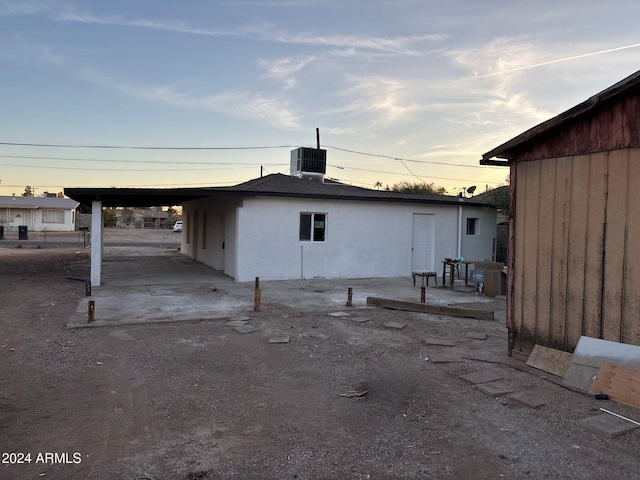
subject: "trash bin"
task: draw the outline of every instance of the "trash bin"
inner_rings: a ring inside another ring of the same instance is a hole
[[[4,240],[4,226],[0,225],[0,240]]]
[[[25,225],[20,225],[19,227],[18,225],[19,239],[20,240],[28,240],[28,227]]]

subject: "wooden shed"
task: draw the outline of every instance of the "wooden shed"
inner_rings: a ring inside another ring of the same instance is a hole
[[[572,352],[582,335],[640,346],[640,71],[569,110],[529,130],[483,155],[481,165],[504,165],[510,168],[510,223],[507,292],[507,326],[509,334],[509,356],[515,351],[529,354],[536,344]]]

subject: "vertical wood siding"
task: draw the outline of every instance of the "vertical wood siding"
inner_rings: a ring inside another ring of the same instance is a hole
[[[528,353],[537,344],[570,351],[574,350],[581,335],[640,345],[640,215],[640,149],[622,149],[609,152],[516,162],[516,189],[514,270],[513,275],[513,324],[517,331],[516,349]]]

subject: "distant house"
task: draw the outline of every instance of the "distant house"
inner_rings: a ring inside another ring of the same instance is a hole
[[[58,198],[50,196],[33,197],[15,196],[0,196],[0,225],[7,231],[18,230],[18,226],[26,226],[29,231],[75,231],[75,221],[76,209],[79,203],[67,198]]]
[[[529,130],[485,154],[480,163],[484,165],[502,165],[510,167],[510,224],[507,327],[510,335],[509,350],[530,353],[535,343],[572,352],[583,335],[640,346],[640,221],[640,78],[640,71],[561,114]]]
[[[129,213],[123,208],[115,210],[117,220],[116,227],[128,228],[132,227],[137,228],[158,228],[171,226],[168,224],[169,216],[168,211],[164,211],[159,207],[146,209],[141,208],[129,209]]]
[[[83,203],[93,203],[95,212],[100,206],[133,205],[182,205],[182,229],[181,251],[192,258],[221,271],[238,281],[249,281],[257,277],[266,280],[305,278],[353,278],[409,276],[414,271],[441,271],[443,258],[464,256],[469,261],[491,259],[496,229],[496,211],[489,204],[459,197],[389,192],[356,187],[324,179],[325,160],[319,162],[317,152],[326,154],[325,150],[299,149],[292,152],[292,175],[274,174],[229,187],[170,189],[65,189],[66,194]],[[99,281],[99,275],[92,273],[92,283]],[[100,263],[96,260],[92,267],[97,272]]]

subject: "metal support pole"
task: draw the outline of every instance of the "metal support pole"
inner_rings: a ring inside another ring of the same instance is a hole
[[[425,303],[426,301],[426,288],[427,287],[423,286],[421,288],[421,296],[420,301],[421,303]]]
[[[85,290],[86,296],[90,296],[92,295],[91,290],[91,282],[90,280],[86,280],[85,283]]]

